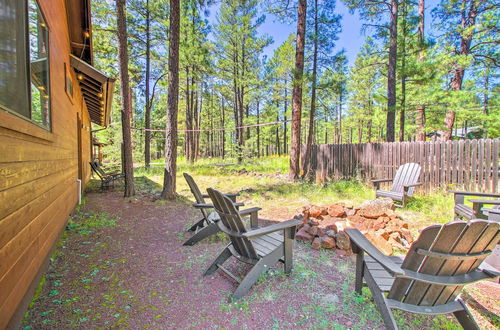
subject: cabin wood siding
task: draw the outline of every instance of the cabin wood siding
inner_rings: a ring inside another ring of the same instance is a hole
[[[82,185],[89,181],[91,173],[89,163],[91,156],[90,143],[91,125],[74,72],[69,70],[73,77],[74,96],[71,101],[65,90],[65,65],[70,65],[70,45],[66,14],[65,1],[39,0],[39,4],[47,21],[49,28],[51,103],[52,131],[47,131],[25,120],[0,109],[0,329],[5,328],[26,294],[30,285],[44,263],[78,200],[78,129],[81,133]],[[80,117],[82,125],[77,127],[77,113]]]

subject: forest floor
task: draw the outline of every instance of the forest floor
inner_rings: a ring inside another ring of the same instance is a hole
[[[23,322],[23,329],[56,328],[224,328],[228,329],[337,328],[369,329],[382,328],[381,319],[366,288],[362,296],[356,295],[353,290],[355,262],[352,257],[340,257],[328,250],[317,251],[298,241],[294,251],[294,270],[290,276],[285,276],[280,266],[275,266],[260,279],[243,299],[230,303],[230,296],[237,284],[219,271],[205,278],[201,273],[227,242],[222,234],[186,248],[181,244],[191,235],[185,231],[198,215],[191,207],[192,197],[182,178],[178,178],[180,198],[174,203],[156,199],[160,190],[156,170],[150,170],[146,177],[137,169],[137,196],[125,200],[119,190],[102,193],[95,189],[97,182],[93,182],[93,191],[86,194],[86,202],[73,216],[51,259],[48,271],[42,280]],[[287,183],[280,173],[243,171],[225,167],[221,168],[204,165],[196,170],[181,164],[181,176],[183,170],[190,171],[203,189],[212,186],[232,192],[244,190],[241,197],[248,206],[261,206],[260,220],[280,220],[290,218],[295,212],[295,207],[311,203],[326,204],[342,200],[355,203],[373,197],[373,192],[356,182],[344,182],[322,186]],[[482,329],[493,329],[499,326],[500,294],[497,284],[487,281],[466,287],[464,297]],[[426,317],[396,311],[396,320],[402,328],[459,328],[453,316]],[[227,262],[227,267],[241,277],[249,268],[233,260]],[[426,222],[434,218],[411,207],[404,214]],[[432,203],[423,197],[418,203]],[[435,206],[438,211],[444,206]]]
[[[324,205],[340,202],[354,205],[358,205],[366,200],[375,198],[375,190],[358,180],[341,180],[323,184],[318,184],[306,182],[290,182],[287,177],[289,157],[272,156],[258,159],[250,159],[239,165],[230,160],[214,159],[202,159],[193,164],[186,163],[182,158],[178,163],[177,190],[181,198],[193,198],[186,181],[182,176],[183,171],[191,174],[204,193],[209,186],[227,193],[241,193],[237,200],[243,202],[249,207],[257,206],[262,208],[261,214],[265,218],[278,221],[290,219],[295,215],[298,208],[309,204]],[[430,195],[415,195],[404,208],[397,209],[398,214],[417,231],[431,224],[450,222],[453,218],[453,195],[442,191],[437,191]],[[141,167],[136,169],[135,176],[143,176],[161,185],[163,181],[163,163],[153,163],[149,171]]]

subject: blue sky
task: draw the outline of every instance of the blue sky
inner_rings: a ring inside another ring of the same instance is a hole
[[[335,11],[343,16],[342,23],[342,31],[336,44],[336,52],[344,48],[349,61],[349,66],[354,63],[356,56],[364,42],[366,35],[361,32],[363,23],[360,19],[358,13],[351,14],[342,1],[338,1],[336,7]],[[292,33],[296,31],[296,25],[282,23],[272,14],[266,13],[266,21],[258,28],[258,32],[262,34],[269,34],[275,41],[264,50],[264,55],[271,57],[275,49],[279,47],[288,37]],[[439,0],[426,0],[426,35],[432,28],[430,10],[437,4]],[[220,5],[218,4],[211,7],[208,19],[212,25],[216,23],[215,17]],[[371,33],[368,30],[367,34]]]

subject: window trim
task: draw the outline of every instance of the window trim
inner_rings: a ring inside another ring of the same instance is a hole
[[[30,136],[51,142],[55,141],[53,132],[35,122],[30,119],[15,112],[6,109],[0,106],[0,128],[4,128],[10,130]]]
[[[52,84],[51,45],[50,41],[51,37],[51,29],[40,4],[39,0],[22,0],[25,4],[24,10],[25,24],[25,31],[27,32],[24,39],[28,50],[25,63],[26,63],[26,70],[28,87],[27,85],[29,101],[29,113],[32,117],[32,99],[31,86],[32,82],[31,75],[31,61],[30,57],[31,55],[29,47],[29,14],[28,1],[32,1],[36,2],[37,7],[46,25],[47,35],[47,54],[49,79],[48,80],[48,90],[47,92],[49,96],[48,104],[49,110],[49,124],[45,126],[28,117],[1,104],[0,105],[0,127],[4,127],[16,131],[44,139],[47,139],[46,135],[35,132],[32,133],[25,129],[18,129],[9,124],[8,116],[4,115],[5,114],[12,115],[33,125],[41,129],[47,133],[51,134],[53,130],[52,127]],[[24,124],[19,126],[24,127]]]

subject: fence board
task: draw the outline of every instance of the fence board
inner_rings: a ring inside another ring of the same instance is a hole
[[[485,187],[489,187],[491,186],[492,176],[493,174],[491,169],[492,169],[491,165],[492,161],[491,156],[491,140],[486,140],[485,143]]]
[[[483,143],[479,143],[478,162],[478,184],[480,188],[481,186],[482,181],[483,183],[484,173],[484,161],[482,161],[484,158],[484,145]]]
[[[409,162],[419,163],[422,167],[420,181],[424,183],[420,191],[428,192],[438,188],[447,188],[451,185],[456,185],[458,189],[464,189],[474,191],[497,192],[498,188],[500,140],[482,139],[484,140],[467,140],[442,142],[438,141],[353,144],[342,144],[314,145],[312,149],[311,164],[317,179],[321,180],[359,177],[365,180],[376,178],[392,178],[400,165]]]

